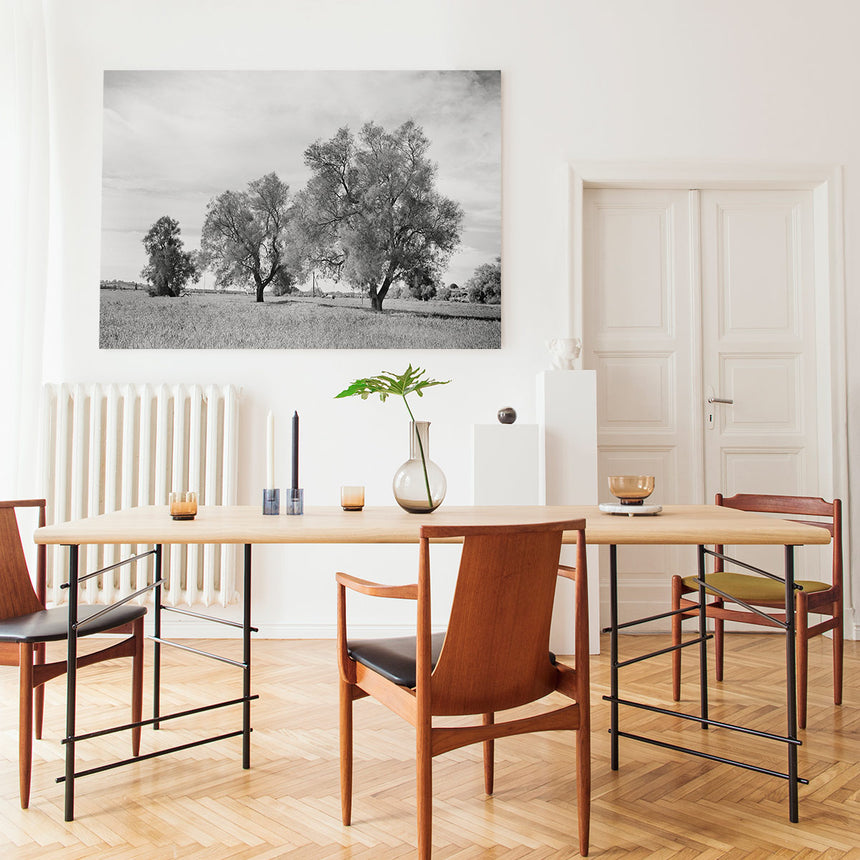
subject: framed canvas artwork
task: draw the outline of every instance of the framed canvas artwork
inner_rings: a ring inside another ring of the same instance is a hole
[[[105,71],[104,80],[103,214],[100,295],[100,347],[104,349],[297,349],[426,348],[493,349],[501,346],[501,77],[499,71]]]

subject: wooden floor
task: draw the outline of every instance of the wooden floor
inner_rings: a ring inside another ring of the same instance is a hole
[[[17,791],[17,669],[0,668],[0,859],[15,858],[208,858],[347,858],[373,860],[415,856],[413,731],[407,724],[368,699],[356,703],[356,758],[353,827],[340,825],[334,644],[329,641],[258,641],[254,642],[254,688],[261,698],[253,705],[252,769],[242,770],[239,738],[83,778],[77,784],[76,822],[63,823],[61,774],[65,687],[61,680],[47,685],[45,739],[35,743],[31,809],[20,810]],[[831,705],[829,640],[812,641],[809,728],[801,734],[800,773],[811,781],[800,789],[800,824],[788,823],[786,782],[622,739],[620,772],[609,770],[608,705],[599,698],[609,690],[607,653],[593,659],[593,800],[590,856],[642,858],[860,858],[860,643],[846,643],[844,705]],[[558,732],[497,741],[496,795],[488,800],[483,793],[479,746],[449,753],[434,760],[434,858],[565,858],[577,856],[574,763],[571,739]],[[782,637],[737,634],[729,638],[726,683],[711,692],[712,717],[784,732]],[[717,729],[705,733],[695,724],[627,709],[622,712],[622,728],[785,770],[785,747]],[[239,672],[228,666],[171,649],[164,672],[165,709],[178,710],[198,702],[240,696]],[[78,728],[84,731],[126,720],[131,668],[116,661],[82,671]],[[165,724],[160,732],[145,731],[142,752],[239,727],[238,708]],[[641,700],[666,705],[669,698],[668,656],[622,669],[622,690]],[[120,735],[79,744],[79,769],[129,754],[130,740]],[[698,696],[696,659],[685,658],[684,707],[693,711]],[[622,657],[633,656],[666,641],[667,637],[622,637]],[[204,646],[238,658],[239,642],[206,642]]]

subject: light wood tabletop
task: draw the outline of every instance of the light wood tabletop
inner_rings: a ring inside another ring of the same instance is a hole
[[[36,529],[34,536],[36,544],[176,544],[235,543],[239,544],[316,543],[417,543],[421,524],[511,524],[586,518],[586,539],[589,544],[760,544],[793,545],[830,543],[827,529],[713,505],[668,505],[657,515],[626,516],[603,513],[595,506],[444,506],[430,515],[411,515],[396,507],[367,507],[361,512],[345,512],[339,507],[308,507],[302,516],[264,516],[259,506],[202,506],[193,521],[173,521],[166,506],[138,507]],[[565,538],[575,542],[574,531]]]

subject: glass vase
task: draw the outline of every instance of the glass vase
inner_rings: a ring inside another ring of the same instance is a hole
[[[392,487],[396,501],[405,510],[411,513],[430,513],[443,502],[447,488],[446,478],[440,467],[429,458],[429,421],[415,421],[409,423],[409,459],[400,466],[394,475]]]

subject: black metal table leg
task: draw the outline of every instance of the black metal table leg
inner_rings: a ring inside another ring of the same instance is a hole
[[[250,715],[251,671],[251,544],[245,544],[244,551],[243,611],[243,742],[243,769],[250,769],[250,734],[251,730]]]
[[[622,661],[619,657],[618,631],[663,618],[689,613],[690,609],[680,609],[622,623],[618,619],[618,582],[617,545],[610,545],[610,625],[601,631],[610,633],[610,695],[602,698],[610,702],[611,770],[619,770],[619,741],[622,737],[787,780],[789,784],[789,816],[792,823],[798,822],[798,786],[810,782],[798,775],[798,747],[802,744],[797,735],[796,668],[796,634],[794,546],[785,545],[785,578],[701,545],[698,546],[698,636],[667,648],[663,648]],[[710,719],[708,697],[707,641],[712,635],[707,632],[707,590],[768,619],[786,633],[786,664],[787,732],[786,736]],[[788,744],[788,765],[785,773],[736,759],[711,754],[702,750],[670,743],[624,731],[619,728],[619,704],[700,723],[702,729],[708,729],[710,725]],[[626,699],[620,699],[618,673],[620,668],[698,644],[700,651],[700,715],[688,714]],[[705,571],[707,554],[777,581],[785,581],[785,622],[781,621],[711,583],[706,586]]]
[[[79,545],[69,545],[69,603],[68,612],[66,730],[64,815],[65,821],[72,821],[74,817],[75,742],[76,722],[77,621],[78,609],[78,581]]]
[[[705,578],[705,547],[699,544],[698,550],[699,606],[699,620],[700,682],[700,715],[704,721],[708,719],[707,643],[707,626]],[[708,730],[708,723],[703,721],[700,725],[703,730]]]
[[[794,559],[794,546],[786,545],[785,550],[785,591],[786,657],[787,717],[787,738],[797,739],[796,669]],[[797,745],[789,742],[788,747],[789,818],[792,823],[798,822],[798,768]]]
[[[250,702],[259,697],[250,695],[251,633],[258,632],[251,625],[251,545],[245,546],[244,606],[243,623],[162,604],[162,545],[156,545],[153,549],[84,575],[79,573],[79,545],[69,545],[69,581],[60,587],[69,589],[66,735],[62,742],[65,746],[65,773],[55,781],[65,783],[65,821],[74,819],[74,794],[76,778],[210,743],[243,736],[243,768],[250,768]],[[155,591],[154,645],[155,649],[153,717],[76,736],[76,696],[77,636],[83,623],[89,623],[115,608],[135,599],[151,589]],[[103,765],[75,772],[75,747],[77,742],[150,725],[157,729],[160,723],[238,704],[243,704],[243,729],[201,739]],[[160,708],[160,656],[162,643],[243,668],[243,697],[174,713],[162,714]],[[161,638],[162,613],[168,611],[188,615],[243,630],[243,661],[239,661]],[[83,582],[150,555],[155,555],[155,580],[150,584],[120,599],[115,603],[88,616],[85,622],[79,622],[79,585]]]
[[[154,591],[154,601],[153,612],[154,616],[153,673],[153,730],[159,730],[160,701],[161,622],[162,610],[162,587],[160,583],[162,576],[162,545],[158,543],[155,547],[155,564],[154,581],[156,585]]]
[[[617,771],[619,767],[618,720],[618,664],[619,660],[618,647],[618,602],[617,579],[617,547],[614,543],[609,546],[610,556],[610,696],[611,769]]]

